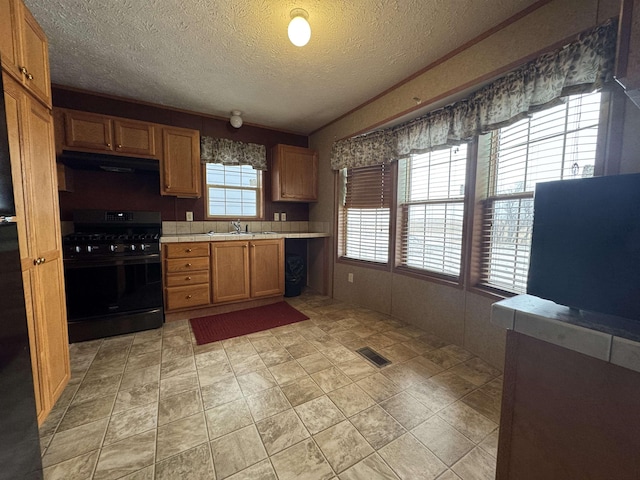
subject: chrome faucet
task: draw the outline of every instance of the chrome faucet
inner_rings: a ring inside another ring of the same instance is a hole
[[[236,235],[237,234],[240,234],[241,230],[241,224],[239,219],[236,221],[231,221],[231,224],[235,230]]]

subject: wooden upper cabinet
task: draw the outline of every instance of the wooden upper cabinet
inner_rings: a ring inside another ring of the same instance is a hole
[[[163,155],[161,167],[161,194],[183,197],[201,197],[201,191],[200,137],[197,130],[169,127],[164,127],[162,131],[163,145]]]
[[[113,119],[114,139],[115,152],[122,153],[155,157],[157,156],[156,150],[155,127],[153,124],[131,120],[119,119]]]
[[[66,147],[103,151],[108,152],[113,151],[112,134],[112,122],[111,118],[102,115],[85,112],[71,111],[66,111],[64,114],[65,134],[64,141]]]
[[[0,0],[0,53],[2,57],[2,67],[11,75],[19,81],[37,98],[47,106],[51,108],[51,91],[49,71],[48,44],[45,34],[32,15],[20,0]]]
[[[108,153],[155,158],[159,157],[156,138],[157,125],[151,123],[108,116],[94,113],[71,110],[56,110],[56,119],[64,117],[64,132],[56,135],[62,141],[62,145],[56,150],[74,150],[103,153]]]
[[[316,202],[318,197],[318,155],[316,151],[305,148],[286,145],[275,145],[272,150],[272,201],[304,202]]]

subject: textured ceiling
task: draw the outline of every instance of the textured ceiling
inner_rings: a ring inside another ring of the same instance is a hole
[[[52,83],[225,117],[233,110],[241,110],[246,122],[306,134],[347,112],[535,2],[531,0],[315,0],[25,0],[26,4],[49,37]],[[286,34],[290,11],[297,7],[307,9],[313,36],[307,46],[298,49],[289,42]]]

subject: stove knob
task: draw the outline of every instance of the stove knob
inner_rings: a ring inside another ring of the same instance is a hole
[[[81,248],[80,246],[75,246],[74,249],[75,253],[80,253],[82,249]]]
[[[109,246],[109,250],[112,252],[116,252],[118,248],[118,246],[114,244],[112,244]]]
[[[87,245],[86,250],[89,254],[90,253],[93,251],[93,247],[91,245]]]
[[[140,250],[142,251],[146,250],[146,246],[145,244],[141,244],[140,246]]]
[[[130,247],[130,251],[134,251],[136,250],[136,246],[133,244],[131,244]]]

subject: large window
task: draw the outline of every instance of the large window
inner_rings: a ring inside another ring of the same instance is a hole
[[[387,165],[375,165],[375,166],[355,168],[342,171],[344,193],[340,224],[341,234],[340,256],[346,258],[387,264],[389,255],[389,234],[392,185],[391,167]]]
[[[467,152],[467,145],[460,146],[436,151],[422,155],[415,155],[399,162],[398,198],[399,198],[401,238],[400,265],[422,270],[459,277],[461,267]]]
[[[481,261],[481,284],[520,294],[526,290],[533,219],[533,196],[536,183],[555,180],[565,180],[593,176],[595,160],[600,108],[600,93],[570,96],[566,103],[537,113],[510,126],[490,133],[490,158],[488,164],[488,196],[484,204],[482,256]]]
[[[208,163],[206,169],[207,217],[212,218],[230,217],[235,218],[259,218],[261,214],[261,172],[246,165],[227,165]]]

